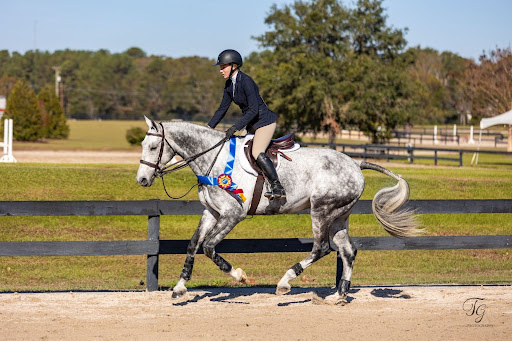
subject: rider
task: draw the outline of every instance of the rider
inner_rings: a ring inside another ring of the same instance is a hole
[[[285,191],[280,182],[275,168],[272,162],[265,153],[276,128],[276,122],[279,116],[268,108],[259,93],[258,87],[252,78],[239,70],[243,63],[241,55],[235,50],[228,49],[220,53],[217,59],[215,66],[219,65],[222,76],[227,80],[225,84],[222,101],[219,107],[208,124],[209,127],[215,128],[225,115],[231,103],[234,102],[239,106],[243,114],[242,118],[226,131],[226,137],[232,137],[235,132],[242,129],[247,126],[248,131],[254,132],[252,155],[270,183],[270,191],[264,194],[269,200],[284,198],[286,197]]]

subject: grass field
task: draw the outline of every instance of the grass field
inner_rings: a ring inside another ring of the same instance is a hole
[[[137,165],[68,165],[17,164],[0,166],[2,200],[140,200],[154,198],[166,199],[159,181],[150,189],[140,187],[134,181]],[[509,283],[512,276],[512,257],[507,250],[471,250],[447,251],[367,251],[358,253],[353,279],[354,284],[486,283]],[[0,258],[0,291],[39,290],[75,290],[140,289],[145,279],[145,256],[114,256],[108,257],[6,257]],[[147,234],[147,217],[0,217],[1,241],[127,240],[145,239]],[[394,171],[400,173],[411,183],[411,199],[511,198],[512,174],[505,170],[408,167],[390,167]],[[455,235],[508,234],[512,232],[509,214],[464,214],[439,215],[428,214],[419,217],[422,224],[428,231],[428,235]],[[309,216],[286,215],[269,217],[255,217],[242,222],[227,238],[256,238],[311,237],[311,224]],[[286,269],[302,258],[305,254],[230,254],[225,257],[235,265],[242,267],[249,275],[251,284],[274,285]],[[199,216],[163,216],[161,224],[161,239],[189,239],[199,220]],[[303,286],[331,285],[334,279],[336,255],[332,254],[306,270],[296,284]],[[191,285],[236,285],[224,275],[205,256],[198,256]],[[385,232],[372,215],[353,215],[350,220],[351,236],[386,236]],[[184,256],[161,256],[160,269],[161,286],[174,286],[183,264]],[[193,174],[187,169],[165,179],[174,194],[183,194],[194,181]],[[370,199],[380,187],[391,185],[392,181],[376,172],[364,171],[368,183],[362,199]],[[198,194],[192,193],[185,199],[196,200]]]
[[[142,188],[134,181],[138,165],[16,164],[0,164],[0,200],[142,200],[155,198],[166,199],[160,181],[150,188]],[[512,256],[509,250],[445,250],[441,251],[363,251],[358,253],[352,280],[354,285],[393,284],[461,283],[467,284],[512,283]],[[146,260],[145,256],[91,257],[0,257],[0,291],[65,290],[115,290],[144,288]],[[414,166],[380,163],[408,180],[411,188],[411,199],[489,199],[512,198],[512,172],[497,160],[497,164],[490,163],[484,167],[448,167]],[[145,239],[147,235],[147,217],[0,217],[0,241],[123,240]],[[426,214],[418,216],[428,235],[488,235],[512,234],[511,216],[506,214]],[[248,218],[237,226],[227,238],[248,238],[311,237],[311,220],[306,214]],[[248,273],[250,285],[274,285],[288,268],[303,258],[305,254],[230,254],[225,257],[236,267],[241,267]],[[72,137],[62,149],[85,149],[89,146],[107,150],[120,148],[125,132],[133,123],[108,123],[118,127],[116,136],[111,136],[111,142],[102,146],[93,141],[99,125],[106,122],[94,122],[87,129],[96,132],[79,136],[72,128]],[[305,286],[327,286],[334,284],[336,253],[332,253],[306,270],[292,285]],[[161,222],[161,239],[190,239],[197,225],[200,216],[163,216]],[[197,257],[190,286],[236,285],[203,255]],[[160,284],[164,287],[173,287],[183,267],[184,255],[165,255],[160,259]],[[350,231],[352,236],[386,236],[373,215],[355,215],[350,218]],[[166,177],[167,188],[175,195],[183,194],[195,181],[194,175],[187,169]],[[371,199],[380,188],[394,184],[393,180],[377,172],[365,171],[366,187],[362,199]],[[184,199],[197,201],[197,192],[193,191]]]
[[[82,120],[67,120],[70,127],[70,135],[68,139],[64,140],[58,140],[50,139],[43,142],[23,142],[15,141],[13,145],[13,150],[98,150],[137,150],[140,148],[131,146],[126,140],[125,135],[127,130],[134,127],[139,127],[147,130],[147,126],[142,116],[140,121],[104,121]]]

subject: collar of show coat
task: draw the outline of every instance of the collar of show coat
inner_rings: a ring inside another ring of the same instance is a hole
[[[231,78],[233,87],[233,94],[235,93],[235,89],[238,76],[240,73],[240,72],[238,69],[235,74],[233,74]]]

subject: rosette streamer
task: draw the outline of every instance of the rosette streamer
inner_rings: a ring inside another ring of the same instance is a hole
[[[203,184],[217,186],[234,194],[238,196],[244,203],[246,199],[243,194],[243,190],[238,188],[238,187],[233,181],[231,176],[234,166],[235,157],[236,149],[236,138],[232,137],[230,140],[230,151],[224,171],[225,172],[217,177],[213,177],[203,176],[197,175],[198,181]]]

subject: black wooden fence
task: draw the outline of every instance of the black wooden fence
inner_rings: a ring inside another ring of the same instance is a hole
[[[28,216],[118,216],[129,215],[148,216],[148,238],[144,240],[104,241],[34,242],[0,242],[0,256],[83,256],[106,255],[147,255],[147,291],[158,290],[158,263],[160,254],[185,254],[188,240],[159,240],[160,215],[196,215],[202,213],[203,207],[198,201],[172,201],[150,200],[143,201],[0,201],[0,216],[5,217]],[[436,236],[399,239],[391,237],[351,237],[359,250],[429,250],[452,249],[487,249],[512,248],[512,235],[487,235],[483,236]],[[405,205],[421,214],[439,213],[443,214],[460,213],[512,213],[512,199],[500,200],[411,200]],[[227,239],[221,242],[216,249],[220,253],[302,252],[311,252],[313,238],[282,238],[280,239]],[[372,214],[371,200],[360,200],[354,208],[353,214]],[[337,273],[337,281],[340,277],[342,264],[338,256]],[[308,214],[307,209],[297,214]],[[333,243],[331,247],[336,250]]]
[[[434,165],[438,165],[438,161],[450,161],[457,162],[459,166],[463,166],[463,154],[474,154],[474,153],[512,156],[512,152],[482,150],[435,148],[408,146],[399,146],[371,144],[343,144],[337,143],[333,144],[316,142],[304,143],[301,142],[300,145],[306,147],[310,146],[315,147],[327,147],[334,149],[354,158],[362,158],[366,161],[368,159],[385,159],[387,162],[394,159],[408,160],[412,164],[418,160],[434,160]]]

